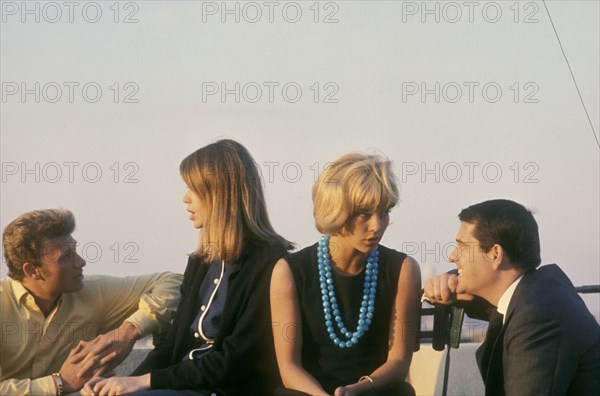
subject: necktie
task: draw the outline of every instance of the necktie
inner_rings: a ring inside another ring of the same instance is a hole
[[[481,347],[477,351],[476,355],[485,385],[486,385],[486,395],[490,387],[502,387],[503,381],[502,374],[503,370],[502,365],[502,344],[503,338],[501,335],[503,324],[503,315],[494,310],[491,315],[485,340]],[[491,359],[496,356],[495,360],[492,364]],[[499,348],[500,352],[493,352]],[[494,377],[493,384],[490,380]]]

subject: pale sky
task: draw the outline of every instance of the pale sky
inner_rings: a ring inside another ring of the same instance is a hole
[[[599,1],[546,1],[564,54],[542,1],[450,2],[424,1],[245,2],[157,1],[38,2],[2,1],[0,43],[2,92],[1,131],[2,182],[0,218],[2,229],[23,211],[61,206],[75,212],[80,253],[87,259],[86,273],[133,274],[168,270],[182,272],[198,237],[181,202],[184,188],[177,165],[189,153],[222,137],[233,138],[248,146],[263,174],[271,219],[279,232],[302,247],[315,242],[319,236],[313,225],[310,194],[312,184],[326,163],[349,151],[376,152],[391,158],[401,185],[401,203],[394,211],[383,244],[410,254],[421,264],[424,277],[454,267],[446,261],[459,224],[457,213],[470,204],[497,197],[515,200],[534,210],[540,228],[543,263],[558,263],[577,285],[600,284],[599,107]],[[585,297],[590,309],[598,317],[599,295]],[[580,100],[567,60],[578,84],[589,119]]]

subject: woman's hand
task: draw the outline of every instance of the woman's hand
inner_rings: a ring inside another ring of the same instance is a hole
[[[337,387],[334,392],[334,396],[355,396],[360,395],[366,392],[366,390],[364,389],[359,389],[361,388],[363,384],[360,384],[360,386],[357,382],[356,384],[352,384],[344,386]]]
[[[150,374],[146,374],[138,377],[119,377],[107,378],[97,377],[89,381],[84,387],[80,393],[84,396],[115,396],[142,390],[150,389]]]
[[[95,394],[93,390],[94,386],[99,382],[103,381],[107,378],[101,377],[94,377],[86,383],[83,387],[80,392],[82,396],[94,396]]]

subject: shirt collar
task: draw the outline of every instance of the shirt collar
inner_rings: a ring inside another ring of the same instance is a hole
[[[23,296],[29,295],[29,291],[24,287],[20,281],[15,280],[9,277],[9,281],[16,301],[22,302],[21,300],[25,297]]]
[[[497,311],[504,316],[503,320],[503,324],[504,324],[509,305],[516,288],[523,276],[523,274],[521,274],[507,289],[503,294],[500,299],[498,303]]]
[[[11,285],[12,291],[16,300],[21,304],[24,304],[28,309],[40,311],[38,307],[32,294],[25,288],[21,282],[13,279],[9,278]],[[63,296],[61,295],[58,299],[52,312],[59,308],[62,302]]]

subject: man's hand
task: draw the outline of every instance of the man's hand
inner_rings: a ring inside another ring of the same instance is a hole
[[[85,375],[80,375],[82,367],[80,363],[85,357],[91,362],[95,362],[95,365],[100,366],[104,365],[115,357],[109,353],[102,353],[105,351],[100,351],[90,354],[89,351],[95,344],[98,338],[89,342],[81,341],[71,350],[68,356],[63,363],[59,371],[64,387],[64,393],[70,393],[81,389],[84,384],[92,378],[94,374],[94,370],[87,370]]]
[[[81,392],[82,396],[111,396],[124,394],[143,390],[150,389],[150,374],[146,374],[138,377],[115,377],[107,379],[101,377],[97,377],[86,383]]]
[[[424,296],[433,304],[449,305],[457,301],[470,301],[474,299],[473,295],[465,293],[460,287],[457,276],[453,274],[444,273],[429,279],[425,282],[424,291]]]
[[[140,331],[136,326],[128,322],[124,322],[120,327],[99,336],[86,346],[84,350],[74,356],[71,360],[72,364],[77,364],[81,367],[78,373],[79,377],[88,379],[94,376],[99,376],[112,371],[129,355],[135,343],[140,337]]]

